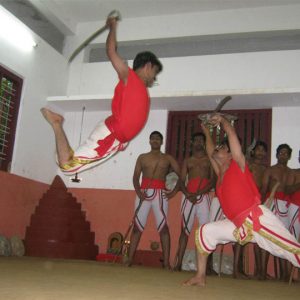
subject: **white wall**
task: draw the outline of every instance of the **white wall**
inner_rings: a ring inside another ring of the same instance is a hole
[[[125,150],[119,153],[104,163],[94,168],[81,173],[78,175],[82,179],[81,183],[73,183],[70,181],[70,177],[62,176],[66,184],[71,187],[90,188],[119,189],[133,189],[132,181],[132,177],[137,157],[142,153],[148,152],[150,151],[149,140],[149,136],[152,131],[156,130],[160,131],[166,138],[167,118],[167,111],[160,111],[156,110],[150,112],[148,121],[146,125],[136,138],[131,141]],[[82,113],[68,113],[64,115],[66,120],[65,124],[66,132],[69,138],[70,143],[73,147],[78,146],[80,137]],[[111,111],[99,112],[87,112],[84,114],[84,118],[82,134],[82,142],[90,133],[97,122],[103,120],[110,115]],[[161,150],[165,150],[164,144]],[[52,152],[54,153],[54,147]]]
[[[280,91],[282,93],[294,90],[299,92],[300,82],[300,78],[297,73],[300,68],[300,50],[293,50],[289,51],[276,51],[212,55],[161,59],[164,67],[163,72],[158,75],[159,86],[156,86],[149,90],[151,96],[162,95],[185,96],[218,94],[224,92],[232,95],[239,94],[244,94],[271,93]],[[117,79],[116,73],[110,63],[84,63],[73,67],[72,73],[70,75],[68,87],[68,95],[112,95]],[[128,65],[133,66],[130,60]]]
[[[56,166],[53,162],[53,158],[49,150],[54,145],[54,141],[50,136],[48,130],[48,125],[42,117],[40,113],[40,108],[45,106],[47,97],[51,95],[65,94],[68,71],[65,58],[57,52],[42,40],[35,36],[38,46],[28,53],[24,53],[0,38],[0,64],[16,74],[23,79],[23,87],[20,106],[12,165],[12,173],[46,183],[51,182],[56,173]]]
[[[300,149],[300,107],[278,107],[273,109],[272,132],[272,150],[271,163],[274,164],[277,162],[276,155],[276,148],[281,144],[288,144],[293,150],[291,159],[287,165],[292,168],[300,168],[298,160],[298,156]]]

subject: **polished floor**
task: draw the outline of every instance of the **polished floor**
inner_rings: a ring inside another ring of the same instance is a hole
[[[135,267],[127,268],[117,264],[100,263],[95,261],[61,260],[26,257],[0,257],[0,300],[54,300],[58,299],[69,300],[80,300],[123,299],[138,300],[159,299],[214,300],[234,299],[246,300],[261,299],[266,300],[287,299],[292,300],[300,299],[300,283],[293,283],[289,287],[288,283],[276,281],[237,280],[227,276],[221,277],[213,276],[207,277],[207,286],[203,288],[182,286],[181,283],[193,274],[189,272],[172,272],[156,268]]]

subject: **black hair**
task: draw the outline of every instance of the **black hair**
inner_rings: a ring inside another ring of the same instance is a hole
[[[158,131],[154,131],[150,134],[149,138],[151,139],[153,135],[158,135],[161,139],[162,141],[163,139],[163,135]]]
[[[196,137],[198,137],[198,136],[203,138],[204,142],[206,141],[206,137],[204,133],[200,132],[195,132],[194,134],[193,132],[191,139],[193,143]]]
[[[148,51],[144,51],[137,54],[134,60],[133,65],[133,70],[136,70],[143,67],[148,63],[150,62],[152,65],[153,66],[157,66],[158,68],[158,72],[161,72],[163,68],[162,64],[161,63],[157,57],[152,52]]]
[[[224,138],[220,143],[220,145],[224,145],[227,146],[228,150],[228,152],[232,152],[231,151],[228,138]]]
[[[252,151],[256,151],[255,150],[258,146],[262,146],[264,149],[266,153],[268,151],[268,147],[266,143],[263,141],[259,140],[257,141],[256,141],[255,145]]]
[[[292,148],[287,144],[281,144],[277,147],[276,152],[276,154],[277,156],[282,149],[287,149],[288,151],[289,156],[291,156],[292,150]]]

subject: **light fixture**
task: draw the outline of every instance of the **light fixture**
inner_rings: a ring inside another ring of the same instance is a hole
[[[15,46],[24,51],[30,51],[33,47],[38,46],[34,40],[30,31],[27,26],[20,21],[14,16],[0,5],[0,38],[4,39]]]

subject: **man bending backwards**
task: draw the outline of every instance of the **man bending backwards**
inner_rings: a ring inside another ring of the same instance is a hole
[[[219,114],[214,114],[208,122],[214,126],[221,125],[228,137],[228,143],[224,142],[215,148],[211,138],[207,127],[202,124],[203,131],[206,136],[206,145],[207,153],[218,178],[216,186],[216,192],[227,219],[202,225],[196,233],[196,244],[198,252],[197,257],[197,274],[183,284],[188,285],[194,285],[205,286],[205,273],[208,255],[213,252],[218,244],[224,244],[230,242],[237,242],[243,245],[249,242],[255,242],[262,248],[274,255],[287,259],[294,265],[300,267],[300,245],[273,213],[260,202],[260,195],[251,173],[246,163],[238,138],[234,129],[228,121]]]
[[[150,52],[140,52],[135,58],[133,64],[133,70],[126,64],[116,51],[117,45],[116,39],[117,19],[110,16],[107,20],[109,31],[106,43],[107,54],[120,80],[115,89],[114,96],[112,102],[112,114],[103,122],[98,123],[96,127],[87,140],[74,152],[70,146],[67,138],[62,126],[64,120],[62,116],[46,108],[41,109],[42,114],[52,127],[55,135],[58,163],[62,171],[67,175],[72,175],[101,163],[119,151],[123,150],[128,142],[136,136],[144,126],[147,120],[149,111],[150,103],[147,87],[151,87],[156,79],[157,74],[162,71],[162,65],[155,55]]]

